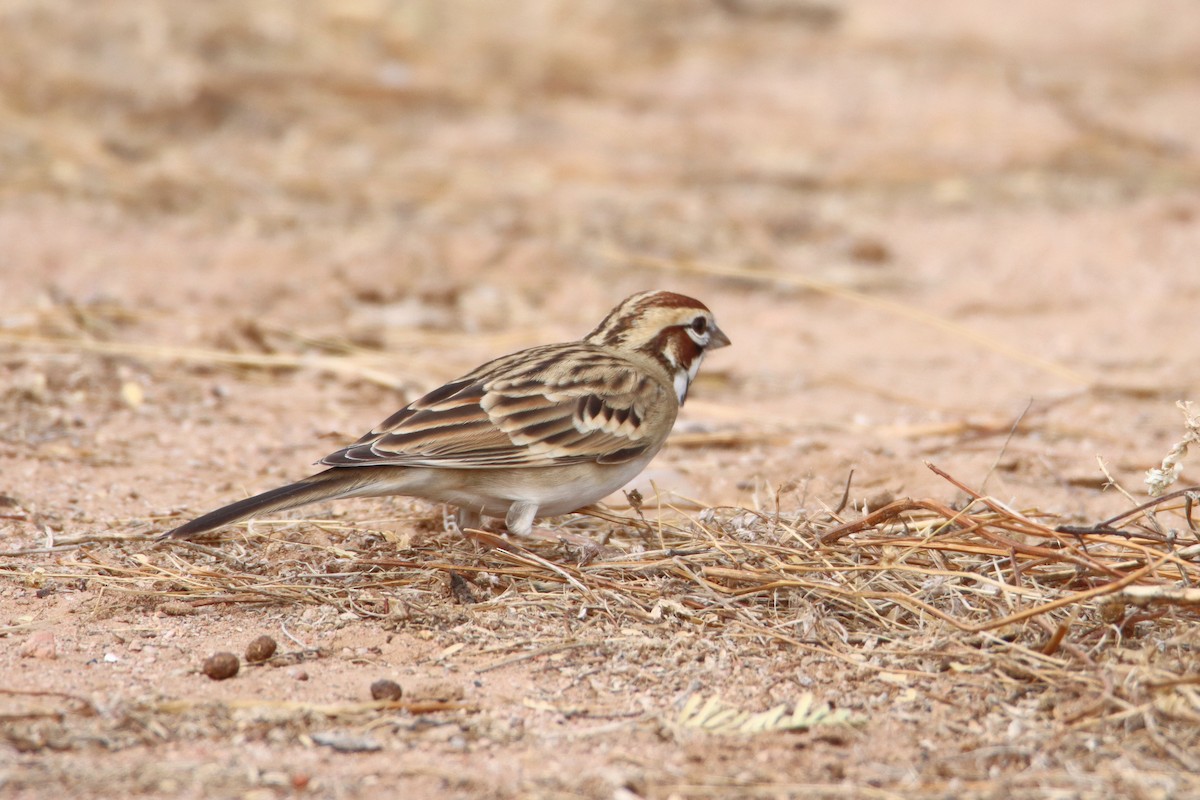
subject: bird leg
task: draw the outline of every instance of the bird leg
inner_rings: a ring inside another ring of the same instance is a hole
[[[465,507],[459,507],[453,520],[448,515],[444,516],[444,523],[447,530],[454,530],[456,527],[459,534],[463,533],[468,529],[481,529],[481,513],[472,511]]]
[[[505,522],[507,531],[511,534],[519,536],[530,536],[532,529],[532,524],[538,509],[538,504],[526,501],[513,502],[506,515]]]

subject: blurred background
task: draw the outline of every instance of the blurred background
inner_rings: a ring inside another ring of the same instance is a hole
[[[1092,524],[1147,499],[1143,479],[1185,431],[1176,401],[1200,396],[1200,9],[1195,0],[659,0],[647,3],[582,0],[0,0],[0,569],[0,786],[28,797],[179,797],[377,796],[382,785],[434,797],[1169,797],[1196,796],[1195,622],[1191,611],[1100,598],[1084,562],[942,538],[942,522],[821,546],[815,530],[907,496],[961,509],[969,486],[1047,524]],[[651,517],[664,499],[684,510],[687,549],[636,526],[576,516],[544,523],[578,533],[587,547],[539,545],[547,570],[443,531],[440,509],[408,498],[346,500],[193,547],[144,542],[197,513],[295,479],[414,397],[505,351],[582,336],[629,292],[667,288],[703,299],[734,343],[709,356],[667,447],[635,482]],[[671,727],[686,698],[713,693],[752,713],[816,698],[870,719],[854,732],[712,738]],[[1121,539],[1105,570],[1187,582],[1194,536],[1179,513],[1160,515],[1170,534]],[[201,658],[266,630],[304,651],[293,669],[250,669],[223,685],[201,676]],[[363,705],[369,680],[389,674],[404,682],[404,700],[452,701],[427,718]],[[925,611],[947,620],[1041,613],[995,631],[950,629]]]
[[[1197,387],[1200,14],[1190,0],[1137,3],[746,0],[439,2],[378,0],[214,2],[7,0],[0,7],[0,324],[9,341],[8,456],[55,463],[54,442],[90,445],[135,480],[138,458],[201,469],[179,493],[191,504],[213,499],[212,481],[250,482],[282,460],[289,475],[385,416],[400,402],[488,358],[525,345],[580,336],[625,294],[654,286],[692,293],[712,307],[736,345],[710,358],[657,478],[674,491],[713,502],[757,503],[785,484],[835,498],[853,467],[861,501],[904,493],[953,491],[921,465],[930,457],[971,484],[1070,513],[1092,514],[1104,480],[1093,457],[1103,454],[1134,488],[1181,429],[1173,402]],[[367,368],[262,370],[205,359],[212,352],[373,360]],[[204,449],[159,434],[167,424],[208,425]],[[100,513],[135,516],[171,503],[167,493]],[[164,349],[129,356],[131,345]]]

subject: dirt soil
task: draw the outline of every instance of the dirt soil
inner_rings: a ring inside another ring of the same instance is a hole
[[[1016,553],[958,564],[992,592],[946,594],[947,566],[920,551],[921,578],[883,596],[866,589],[902,585],[908,550],[819,534],[905,497],[963,509],[970,493],[927,467],[1046,525],[1091,525],[1148,500],[1143,479],[1185,432],[1177,400],[1200,396],[1200,15],[1189,0],[1134,3],[779,0],[643,3],[519,0],[513,3],[341,0],[232,2],[16,0],[0,4],[0,558],[0,793],[7,797],[649,797],[1200,797],[1200,699],[1195,606],[1170,605],[1113,619],[1091,598],[980,633],[905,603],[906,591],[946,616],[982,622],[1099,584],[1023,583]],[[636,482],[641,509],[615,495],[612,516],[544,520],[542,541],[514,554],[445,532],[440,508],[408,498],[344,501],[230,529],[195,546],[154,543],[152,536],[222,503],[295,479],[409,400],[491,357],[533,344],[579,338],[625,295],[648,287],[678,290],[707,302],[735,344],[710,356],[665,450]],[[688,722],[688,704],[711,698],[751,714],[812,700],[851,719],[754,735],[707,732]],[[277,639],[280,655],[219,682],[201,672],[209,654],[242,651],[259,634]],[[738,583],[771,559],[808,574],[814,585]],[[840,595],[834,564],[881,571]],[[1177,510],[1159,542],[1196,540]],[[402,686],[400,702],[371,700],[379,678]],[[1145,561],[1113,565],[1113,580]]]

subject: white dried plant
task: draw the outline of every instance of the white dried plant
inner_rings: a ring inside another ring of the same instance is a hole
[[[826,703],[817,703],[812,693],[804,693],[794,703],[791,712],[784,703],[766,711],[755,713],[727,706],[716,697],[705,698],[697,693],[688,698],[675,721],[679,729],[702,731],[706,733],[724,735],[748,735],[784,731],[805,730],[820,726],[859,726],[865,721],[844,710],[834,710]]]
[[[1161,496],[1179,477],[1182,471],[1182,462],[1188,451],[1189,445],[1200,445],[1200,415],[1193,414],[1191,401],[1180,401],[1176,404],[1183,412],[1185,419],[1185,434],[1174,446],[1162,461],[1161,466],[1148,470],[1145,481],[1148,487],[1148,494],[1153,497]]]

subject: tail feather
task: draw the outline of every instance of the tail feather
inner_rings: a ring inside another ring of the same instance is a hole
[[[373,483],[376,470],[368,469],[331,468],[295,483],[276,488],[211,511],[159,536],[159,539],[188,539],[261,514],[286,510],[312,503],[354,495],[372,494],[362,489]]]

